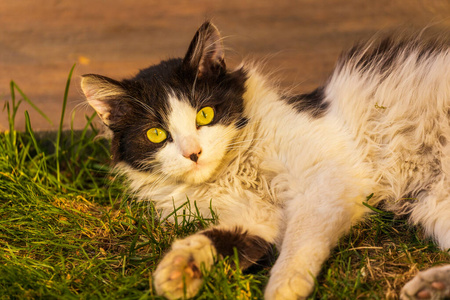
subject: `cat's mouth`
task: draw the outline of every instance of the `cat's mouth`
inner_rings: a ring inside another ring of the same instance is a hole
[[[196,174],[200,174],[206,171],[205,169],[207,169],[207,164],[200,160],[196,162],[192,162],[189,173]]]
[[[217,164],[200,158],[197,162],[192,161],[192,162],[180,179],[187,183],[194,184],[198,184],[206,181],[211,178],[217,168]]]

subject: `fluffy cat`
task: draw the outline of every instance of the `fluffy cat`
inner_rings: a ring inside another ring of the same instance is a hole
[[[418,38],[385,38],[358,45],[343,54],[327,83],[309,94],[287,95],[270,85],[267,79],[251,64],[243,64],[233,71],[226,68],[221,37],[215,26],[206,21],[197,31],[184,59],[171,59],[141,71],[132,79],[118,81],[99,75],[83,75],[81,86],[88,101],[112,133],[112,156],[118,170],[128,177],[131,190],[142,200],[152,200],[165,217],[189,198],[204,216],[210,216],[212,207],[219,219],[218,224],[184,239],[176,241],[156,269],[153,280],[157,293],[169,298],[191,297],[197,293],[202,283],[201,264],[208,270],[217,256],[231,255],[236,246],[241,268],[247,268],[267,255],[274,243],[280,252],[265,290],[265,299],[305,299],[314,288],[314,278],[340,237],[367,215],[366,197],[373,193],[369,203],[400,214],[408,213],[412,224],[420,224],[428,235],[444,250],[450,248],[450,53],[448,44],[437,41],[422,41]],[[450,266],[442,266],[419,274],[402,289],[403,299],[441,298],[450,296]]]

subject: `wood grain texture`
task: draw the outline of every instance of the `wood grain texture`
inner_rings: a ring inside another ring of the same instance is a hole
[[[53,121],[53,125],[49,124],[29,107],[24,104],[17,118],[17,129],[24,129],[23,109],[29,109],[34,130],[56,130],[59,118],[67,75],[73,63],[77,63],[70,92],[65,128],[70,128],[70,115],[76,107],[75,128],[84,126],[84,115],[92,112],[84,106],[78,106],[84,100],[79,87],[79,75],[86,73],[97,73],[118,79],[131,76],[139,70],[166,58],[184,55],[189,42],[199,25],[206,19],[211,19],[221,30],[227,50],[227,64],[234,67],[242,59],[264,60],[266,70],[280,77],[282,86],[294,86],[294,91],[307,92],[324,82],[331,71],[340,52],[362,38],[368,38],[381,30],[404,26],[421,27],[436,24],[450,29],[450,0],[382,0],[376,1],[354,0],[280,0],[276,1],[206,0],[193,1],[183,0],[170,1],[142,0],[121,1],[117,0],[102,1],[82,0],[77,1],[59,0],[0,1],[0,102],[10,99],[9,82],[12,78],[21,88]],[[0,131],[7,128],[6,115],[4,111],[0,115]]]

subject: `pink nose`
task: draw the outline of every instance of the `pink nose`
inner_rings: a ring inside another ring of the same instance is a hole
[[[193,162],[197,162],[202,152],[201,148],[200,150],[194,152],[189,154],[183,154],[183,156],[193,161]]]

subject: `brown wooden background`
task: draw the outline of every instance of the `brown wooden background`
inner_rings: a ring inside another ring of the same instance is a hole
[[[139,70],[164,58],[182,56],[198,26],[206,19],[212,19],[226,38],[228,65],[235,65],[243,58],[265,59],[268,70],[277,72],[283,79],[283,86],[293,85],[298,92],[306,91],[323,82],[332,69],[335,61],[342,49],[362,38],[367,38],[379,31],[400,26],[425,26],[437,24],[445,28],[450,29],[450,0],[279,0],[275,1],[259,0],[255,1],[237,0],[180,0],[172,1],[150,0],[103,0],[23,0],[13,1],[1,0],[0,5],[0,102],[10,99],[9,82],[12,78],[21,88],[54,122],[50,125],[26,104],[18,114],[18,129],[24,129],[23,109],[30,111],[33,128],[37,130],[56,130],[60,115],[65,83],[72,64],[77,63],[71,87],[65,127],[69,128],[71,112],[84,100],[79,87],[79,75],[86,73],[98,73],[118,79],[131,76]],[[84,114],[92,112],[79,105],[75,117],[75,128],[84,126]],[[0,113],[0,131],[7,128],[6,113]]]

